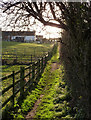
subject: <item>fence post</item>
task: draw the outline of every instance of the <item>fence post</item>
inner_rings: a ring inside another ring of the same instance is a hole
[[[40,77],[40,59],[38,59],[38,77]]]
[[[30,78],[31,74],[31,64],[29,67],[29,84],[32,84],[31,83],[31,76]],[[30,85],[29,86],[29,91],[30,89]]]
[[[46,63],[49,59],[48,53],[47,52],[46,59]]]
[[[47,60],[45,55],[45,65],[46,67]]]
[[[36,46],[34,49],[34,58],[35,56],[35,52]]]
[[[31,56],[31,64],[32,62],[32,54]]]
[[[32,79],[34,79],[35,75],[35,64],[33,62],[32,67]]]
[[[13,70],[13,106],[14,108],[14,103],[15,103],[14,99],[15,95],[15,72]]]
[[[24,91],[24,82],[25,84],[24,79],[24,67],[19,68],[21,69],[20,72],[20,80],[21,78],[20,83],[20,97],[23,97]]]
[[[48,61],[50,58],[50,52],[48,52]]]
[[[43,71],[43,56],[41,59],[41,74]]]

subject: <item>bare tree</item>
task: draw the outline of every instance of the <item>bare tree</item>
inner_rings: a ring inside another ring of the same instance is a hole
[[[3,12],[5,12],[9,15],[10,15],[14,16],[13,15],[16,17],[12,17],[11,23],[14,23],[12,24],[19,22],[17,21],[22,21],[22,23],[26,25],[26,21],[30,22],[34,22],[30,20],[34,20],[30,18],[32,17],[33,18],[34,18],[42,23],[43,23],[44,26],[48,25],[60,28],[67,30],[68,29],[66,24],[62,17],[61,11],[60,10],[62,6],[63,5],[65,4],[61,3],[49,2],[50,3],[44,2],[45,3],[41,2],[31,2],[33,3],[27,2],[14,2],[16,3],[10,2],[11,3],[6,2],[8,3],[4,3],[3,8]],[[52,22],[55,21],[57,22]]]
[[[77,3],[72,4],[74,3],[60,2],[17,2],[13,1],[11,2],[7,2],[2,4],[3,12],[13,16],[11,22],[12,23],[13,23],[13,20],[16,24],[18,21],[22,21],[22,24],[28,25],[29,23],[33,24],[33,22],[35,19],[41,22],[44,26],[48,25],[56,27],[61,28],[67,31],[68,30],[74,30],[78,28],[75,28],[80,26],[76,23],[80,21],[76,21],[75,16],[78,17],[80,16],[78,15],[81,15],[81,18],[83,18],[78,20],[82,20],[82,23],[85,24],[86,24],[85,21],[89,22],[88,13],[89,5],[90,7],[89,3],[84,3],[80,4],[82,3],[76,4]],[[80,14],[79,14],[77,13],[80,11]],[[33,19],[30,18],[35,18]],[[81,9],[81,11],[79,10]]]
[[[67,43],[67,44],[66,43],[67,49],[65,49],[65,57],[68,52],[69,52],[69,54],[68,58],[70,62],[70,68],[72,68],[70,72],[69,71],[71,78],[69,80],[69,82],[72,78],[72,86],[77,96],[81,95],[85,96],[83,98],[86,96],[88,97],[89,95],[89,99],[87,98],[89,105],[89,109],[87,106],[87,108],[89,111],[89,115],[88,112],[88,111],[85,110],[85,111],[91,119],[91,59],[90,55],[91,49],[90,44],[91,46],[91,1],[83,3],[61,2],[7,2],[2,4],[2,6],[3,12],[13,16],[11,21],[12,25],[15,21],[15,23],[19,24],[20,20],[22,23],[21,25],[27,25],[32,23],[36,20],[35,19],[39,21],[45,26],[47,25],[56,27],[61,28],[65,31],[67,31],[67,35],[66,33],[65,36],[68,35],[66,41],[65,41],[63,41],[65,46],[65,42]],[[65,69],[69,70],[69,65],[68,67],[66,63],[65,65]],[[83,106],[86,105],[84,101],[84,99],[83,101]],[[79,86],[79,91],[77,91],[77,90]],[[83,91],[83,90],[85,90],[84,94]],[[66,42],[68,41],[70,42],[68,43]]]

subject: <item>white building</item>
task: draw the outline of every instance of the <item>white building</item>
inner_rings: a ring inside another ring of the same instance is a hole
[[[35,42],[36,40],[36,38],[35,31],[2,31],[3,40],[10,41],[24,42]]]
[[[36,41],[36,36],[25,36],[24,38],[24,42],[31,42]]]

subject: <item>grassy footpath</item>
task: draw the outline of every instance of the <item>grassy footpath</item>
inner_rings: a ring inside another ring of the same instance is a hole
[[[21,107],[16,103],[14,111],[13,111],[8,114],[11,114],[14,118],[12,119],[19,120],[24,120],[27,114],[33,107],[35,103],[40,96],[40,95],[44,95],[37,109],[36,115],[33,117],[39,120],[42,119],[49,119],[47,120],[53,119],[51,120],[55,119],[70,120],[70,119],[74,120],[74,119],[76,116],[76,111],[73,115],[73,112],[69,104],[70,100],[72,99],[71,97],[71,93],[68,87],[65,82],[64,75],[64,70],[62,64],[60,65],[59,69],[54,70],[56,71],[51,71],[51,68],[52,62],[58,62],[58,52],[57,54],[52,57],[52,58],[48,63],[36,88],[30,93],[28,95],[21,105]]]
[[[68,88],[65,82],[64,77],[64,72],[63,67],[64,66],[60,65],[60,68],[52,72],[51,71],[51,63],[52,65],[51,61],[53,61],[53,62],[58,59],[55,59],[54,61],[55,55],[50,62],[49,65],[49,70],[47,67],[46,75],[45,84],[46,82],[45,88],[42,93],[43,95],[44,93],[44,97],[43,97],[41,102],[39,106],[38,107],[37,112],[34,118],[41,119],[45,119],[45,118],[50,120],[51,119],[57,119],[61,118],[64,119],[71,119],[73,118],[70,112],[71,112],[71,109],[69,105],[69,102],[71,98],[70,91],[68,91]]]

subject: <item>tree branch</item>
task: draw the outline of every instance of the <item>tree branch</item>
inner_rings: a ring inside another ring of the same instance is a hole
[[[18,9],[23,10],[24,10],[28,12],[28,16],[27,17],[33,16],[31,17],[33,17],[42,23],[46,26],[47,25],[56,27],[61,28],[67,30],[68,30],[68,28],[61,20],[56,17],[55,11],[53,7],[53,5],[56,3],[53,4],[49,2],[48,3],[50,7],[50,9],[54,19],[55,20],[59,22],[59,24],[52,22],[50,22],[50,18],[48,17],[49,20],[45,20],[45,17],[42,16],[42,12],[46,12],[45,13],[47,12],[45,8],[45,7],[47,4],[47,2],[44,4],[40,2],[41,3],[31,2],[33,3],[29,2],[15,2],[17,3],[7,5],[7,8],[2,12],[6,12],[8,9],[10,12],[11,9],[9,8],[11,8],[22,3],[22,6],[18,6],[21,7]]]

